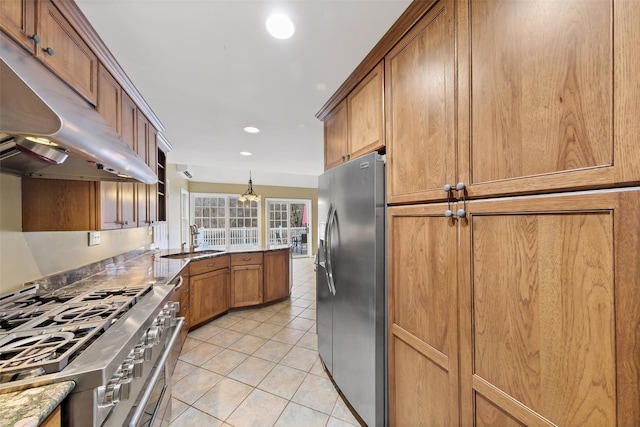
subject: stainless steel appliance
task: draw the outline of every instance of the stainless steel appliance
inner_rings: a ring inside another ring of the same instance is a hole
[[[317,262],[317,327],[319,352],[324,365],[343,394],[362,419],[370,426],[382,426],[387,424],[386,367],[386,299],[385,276],[385,213],[384,158],[376,152],[350,161],[326,172],[319,179],[319,196],[318,201],[319,217],[325,220],[319,224],[319,246]]]
[[[31,383],[42,384],[72,380],[77,384],[63,404],[63,422],[65,426],[153,426],[168,425],[170,418],[170,385],[171,369],[170,356],[177,343],[183,319],[175,317],[178,307],[172,300],[173,286],[156,286],[150,285],[94,290],[61,291],[44,294],[18,292],[0,298],[0,392],[18,389]]]

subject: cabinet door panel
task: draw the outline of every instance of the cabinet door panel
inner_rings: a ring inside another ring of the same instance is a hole
[[[637,422],[637,387],[624,378],[640,367],[640,357],[623,350],[639,344],[633,332],[640,326],[639,311],[616,303],[637,297],[638,265],[625,258],[628,251],[637,251],[640,244],[638,216],[627,218],[626,210],[640,208],[640,192],[636,190],[622,193],[604,192],[537,198],[523,198],[469,202],[469,220],[462,222],[460,259],[471,261],[468,265],[461,264],[461,307],[470,307],[463,311],[461,325],[462,336],[461,389],[464,396],[475,396],[476,405],[463,406],[463,426],[488,416],[478,404],[479,396],[511,418],[527,425],[630,425]],[[635,408],[635,419],[625,415],[632,404]],[[618,418],[622,413],[630,421],[621,423]],[[630,405],[623,410],[621,400]]]
[[[119,84],[102,64],[99,64],[98,89],[98,99],[97,110],[118,134],[121,134],[121,89]]]
[[[453,7],[451,1],[440,1],[398,44],[385,58],[387,151],[388,155],[387,172],[387,199],[389,203],[400,203],[446,199],[446,193],[441,189],[445,183],[455,184],[455,165],[456,159],[454,135],[454,84],[455,78],[454,61],[455,43],[454,36]]]
[[[135,183],[121,182],[120,185],[120,202],[122,215],[123,228],[135,228],[137,225],[137,209],[135,195]]]
[[[283,250],[285,251],[267,252],[264,253],[264,302],[271,302],[285,297],[289,295],[290,280],[290,259],[291,255],[289,250]]]
[[[37,30],[43,41],[36,50],[38,57],[65,81],[92,104],[97,105],[97,84],[98,62],[96,56],[64,17],[54,4],[49,0],[40,0],[39,5],[39,11],[37,25]],[[49,47],[53,49],[54,55],[49,55],[42,50]]]
[[[231,267],[231,286],[230,307],[240,307],[259,304],[263,303],[263,271],[261,265],[252,265],[248,266],[235,266]]]
[[[137,108],[132,99],[122,90],[121,103],[121,135],[123,139],[132,150],[135,150],[137,134],[136,126]]]
[[[204,322],[228,310],[228,269],[223,269],[212,272],[190,277],[190,314],[191,324],[194,326]]]
[[[466,159],[459,164],[460,180],[467,183],[470,195],[476,197],[501,194],[528,193],[609,185],[616,182],[640,179],[640,167],[628,161],[627,157],[638,159],[637,151],[629,143],[629,129],[638,126],[629,118],[640,110],[637,103],[630,102],[629,95],[637,99],[640,91],[635,84],[632,88],[627,73],[639,72],[640,64],[637,53],[628,43],[639,31],[629,22],[640,17],[640,4],[633,2],[616,3],[605,0],[590,1],[552,2],[474,1],[460,6],[459,83],[459,106],[469,106],[468,113],[461,107],[459,119],[460,157]],[[624,16],[616,12],[625,8]]]
[[[391,425],[458,425],[458,368],[456,262],[456,222],[444,217],[447,204],[398,207],[388,208],[388,253],[393,254],[388,265],[389,294],[388,299],[389,345],[389,404]]]
[[[119,200],[119,193],[118,182],[104,181],[99,183],[100,191],[100,229],[104,230],[109,229],[116,229],[121,228],[121,220]]]
[[[32,52],[35,45],[32,41],[28,39],[29,35],[34,34],[35,20],[35,0],[5,0],[0,2],[0,28],[12,37],[27,49]]]
[[[382,148],[385,144],[384,123],[384,66],[382,61],[365,78],[347,97],[349,140],[349,149],[350,159]]]
[[[325,166],[325,170],[329,169],[345,161],[348,149],[347,116],[346,99],[339,104],[327,116],[324,121],[324,128],[325,144],[324,148]]]

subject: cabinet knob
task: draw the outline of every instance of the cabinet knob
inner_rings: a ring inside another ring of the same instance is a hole
[[[45,48],[41,49],[50,56],[54,56],[54,50],[50,47]]]
[[[342,155],[341,157],[343,161],[346,159],[346,155]]]
[[[128,220],[126,221],[125,222],[124,220],[123,225],[128,225]]]
[[[444,214],[445,216],[445,217],[449,218],[453,216],[453,212],[449,209],[447,209]]]
[[[445,184],[443,187],[443,191],[448,192],[449,192],[453,189],[452,188],[450,184]]]
[[[30,40],[37,45],[39,45],[41,41],[40,37],[36,34],[31,34],[33,35],[29,35],[28,38]]]
[[[460,218],[462,218],[466,216],[466,211],[463,209],[458,209],[457,212],[457,216]]]
[[[459,190],[464,190],[466,187],[464,183],[463,182],[459,182],[456,186],[456,190],[461,191]]]

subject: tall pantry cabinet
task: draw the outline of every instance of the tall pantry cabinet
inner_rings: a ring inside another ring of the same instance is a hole
[[[385,121],[387,164],[388,346],[389,421],[391,426],[623,426],[640,425],[640,236],[640,84],[640,2],[596,0],[556,1],[442,0],[411,3],[405,16],[423,8],[417,19],[401,19],[388,32],[401,35],[383,54],[385,69]]]

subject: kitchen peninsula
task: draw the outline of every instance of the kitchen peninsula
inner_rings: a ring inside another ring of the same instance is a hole
[[[141,325],[136,322],[137,312],[146,307],[158,295],[167,295],[163,301],[177,301],[181,303],[177,315],[187,317],[180,335],[182,339],[173,349],[181,347],[187,332],[203,323],[205,315],[212,318],[248,305],[258,305],[276,302],[289,297],[291,278],[291,249],[287,244],[225,251],[201,251],[180,254],[179,250],[152,251],[140,249],[71,271],[50,276],[25,285],[39,284],[35,295],[24,292],[28,287],[3,300],[3,304],[10,304],[20,298],[37,301],[33,306],[48,306],[49,310],[43,316],[41,311],[34,320],[29,319],[25,325],[34,325],[37,320],[50,317],[49,311],[59,317],[69,317],[69,310],[63,315],[60,307],[72,307],[75,312],[82,311],[85,325],[91,324],[102,314],[104,306],[117,305],[134,292],[137,303],[132,303],[117,316],[106,319],[114,326],[107,326],[99,340],[124,326]],[[69,362],[58,371],[51,371],[35,378],[27,377],[0,385],[0,393],[9,393],[27,389],[15,397],[35,392],[31,387],[57,383],[69,382],[68,370],[79,372],[77,361],[88,358],[84,353],[91,353],[93,340],[89,345],[68,356]],[[32,417],[32,412],[20,407],[20,412],[6,400],[0,399],[0,412],[16,422],[27,416]],[[84,393],[83,380],[77,379],[75,388],[69,386],[67,393],[72,393],[61,405],[62,421],[66,412],[73,411],[68,403],[76,393]],[[60,396],[52,403],[45,393],[37,399],[27,399],[25,405],[46,407],[53,411],[61,400]],[[189,307],[217,307],[215,314],[192,310],[201,317],[191,322],[192,311]],[[93,301],[91,313],[82,309],[90,304],[81,305],[77,296],[88,292],[90,297],[82,301]],[[113,393],[113,403],[126,396],[120,389]],[[256,290],[259,300],[241,297],[252,294],[246,290]],[[54,301],[50,296],[74,298],[66,302]],[[148,344],[152,327],[140,341]],[[29,332],[18,327],[15,335]],[[106,388],[105,399],[109,392],[109,383],[99,389]],[[114,366],[129,363],[118,359]],[[105,373],[108,379],[115,373],[109,371]],[[125,349],[120,356],[126,357],[129,349]],[[37,414],[40,420],[50,414]],[[65,331],[76,330],[65,326]],[[217,288],[213,292],[209,287]]]

